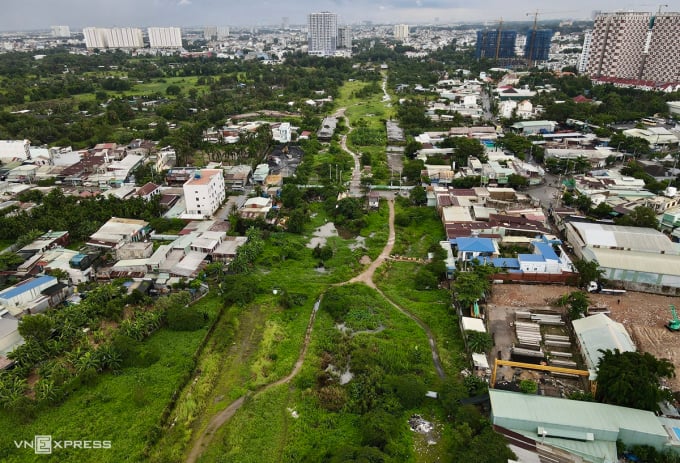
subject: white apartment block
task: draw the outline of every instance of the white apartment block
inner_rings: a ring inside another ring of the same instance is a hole
[[[337,14],[329,12],[321,12],[317,13],[312,13],[308,15],[308,52],[310,55],[323,56],[333,56],[336,52],[338,31],[337,22]]]
[[[148,32],[149,40],[151,48],[182,48],[182,39],[180,27],[149,27]]]
[[[578,72],[583,73],[586,71],[590,55],[591,44],[592,38],[592,31],[586,31],[585,33],[582,50],[581,56],[579,60],[578,67]]]
[[[144,48],[142,30],[137,28],[99,28],[89,27],[83,29],[83,34],[85,39],[86,47],[90,49],[97,48],[110,48],[114,49],[139,48]]]
[[[196,216],[207,217],[213,215],[225,200],[225,184],[222,169],[202,169],[195,172],[194,177],[187,181],[183,186],[187,214]]]
[[[52,37],[59,38],[66,37],[70,37],[70,34],[71,35],[69,26],[51,26]]]
[[[394,25],[393,34],[394,34],[394,38],[398,40],[404,40],[408,38],[409,36],[409,26],[405,24],[396,24],[398,25]]]
[[[595,20],[590,47],[590,54],[585,71],[592,77],[608,77],[652,81],[659,83],[680,82],[680,13],[617,12],[600,14]]]

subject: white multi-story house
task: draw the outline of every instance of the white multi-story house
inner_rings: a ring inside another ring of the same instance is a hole
[[[211,216],[218,209],[225,199],[225,184],[222,169],[202,169],[195,172],[194,177],[188,180],[183,186],[187,215],[205,217]]]

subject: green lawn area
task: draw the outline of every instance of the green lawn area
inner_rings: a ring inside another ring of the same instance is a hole
[[[94,385],[84,385],[60,405],[39,410],[34,419],[27,415],[12,415],[0,411],[0,432],[3,436],[3,445],[0,449],[0,461],[7,462],[44,461],[65,462],[98,462],[145,461],[145,448],[150,439],[156,435],[162,414],[172,397],[193,367],[193,355],[207,332],[206,328],[191,332],[183,331],[173,331],[165,328],[160,330],[145,341],[145,345],[159,353],[160,359],[150,366],[143,368],[127,368],[117,375],[107,373],[99,376]],[[32,440],[34,435],[52,435],[54,440],[111,440],[111,449],[101,450],[54,450],[52,457],[36,456],[31,449],[16,449],[13,440]],[[214,296],[209,296],[196,303],[214,319],[219,309],[219,302]]]

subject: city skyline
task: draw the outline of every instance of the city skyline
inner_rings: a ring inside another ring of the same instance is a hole
[[[614,0],[603,0],[596,3],[576,0],[563,8],[541,8],[542,4],[532,0],[519,0],[511,4],[498,0],[475,2],[468,0],[363,0],[350,2],[346,0],[300,1],[290,4],[261,0],[244,5],[216,0],[150,0],[143,2],[124,0],[114,2],[98,0],[58,0],[50,3],[39,0],[7,0],[0,18],[0,30],[11,31],[46,29],[55,24],[68,25],[77,30],[90,26],[99,27],[202,26],[215,24],[218,17],[221,24],[239,26],[281,24],[283,17],[289,18],[290,24],[301,25],[306,23],[307,13],[329,11],[338,14],[338,24],[354,24],[365,20],[380,23],[402,23],[413,24],[437,22],[443,24],[466,21],[481,21],[502,18],[506,21],[523,21],[533,19],[528,15],[538,8],[540,20],[561,18],[582,19],[591,19],[592,10],[613,11],[629,10],[640,11],[657,10],[648,4],[634,3],[622,4]],[[678,11],[680,6],[676,1],[663,11]]]

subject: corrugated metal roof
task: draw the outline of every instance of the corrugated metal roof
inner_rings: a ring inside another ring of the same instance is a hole
[[[665,254],[657,254],[646,252],[623,251],[599,248],[588,248],[584,250],[584,255],[590,256],[598,262],[600,268],[605,268],[629,270],[654,274],[669,275],[680,275],[680,256]]]
[[[545,427],[593,433],[594,441],[614,442],[623,435],[635,437],[638,442],[645,442],[658,448],[668,442],[668,435],[658,418],[652,412],[605,404],[579,401],[490,389],[489,392],[494,424],[527,435],[532,434],[539,442],[543,437],[537,435],[538,427]],[[588,442],[568,441],[580,447],[589,454],[593,449]],[[544,441],[555,443],[565,440],[546,437]]]
[[[496,252],[496,248],[494,244],[494,240],[487,238],[471,238],[462,237],[452,240],[452,244],[456,245],[459,251],[476,252],[488,252],[492,253]]]
[[[470,317],[462,317],[462,323],[464,331],[471,331],[486,332],[486,329],[482,320],[478,318]]]
[[[34,278],[29,280],[25,280],[12,287],[0,292],[0,298],[5,299],[11,299],[25,292],[29,291],[42,285],[53,283],[57,283],[57,278],[50,276],[40,276],[42,277]]]
[[[624,326],[620,323],[614,321],[604,314],[597,314],[591,316],[572,321],[575,333],[578,338],[589,369],[596,370],[600,359],[603,355],[600,350],[618,350],[622,352],[632,352],[636,351],[636,346],[628,334]]]
[[[669,238],[659,231],[650,228],[634,227],[577,222],[572,222],[570,225],[576,229],[583,239],[587,246],[618,247],[627,250],[653,252],[657,253],[663,251],[667,253],[676,254],[677,250]]]
[[[537,254],[519,254],[518,257],[518,261],[521,262],[545,262],[545,258],[541,255]]]

